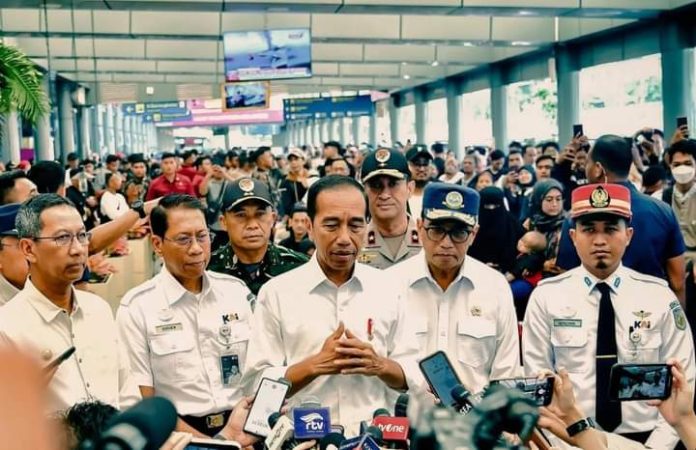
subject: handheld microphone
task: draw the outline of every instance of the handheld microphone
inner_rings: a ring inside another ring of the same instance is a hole
[[[457,384],[451,391],[451,395],[454,401],[453,407],[461,414],[468,414],[472,410],[474,406],[470,400],[471,393],[461,384]]]
[[[270,415],[268,421],[271,431],[265,440],[264,443],[268,450],[281,450],[286,442],[291,439],[294,433],[294,427],[292,421],[286,416],[282,415],[277,412]]]
[[[380,417],[384,416],[388,417],[391,415],[389,411],[387,409],[383,408],[378,408],[380,409],[375,410],[373,414],[373,419],[377,417]]]
[[[406,417],[408,416],[407,412],[409,403],[409,394],[401,393],[397,399],[394,410],[394,417]]]
[[[331,432],[322,438],[319,442],[319,446],[320,450],[337,450],[340,448],[341,444],[345,439],[344,435],[340,433],[335,432]]]
[[[143,400],[131,408],[113,418],[110,422],[106,430],[94,444],[93,449],[98,450],[158,450],[165,442],[174,430],[177,422],[177,414],[174,405],[167,399],[160,397],[152,397]]]
[[[330,419],[330,408],[314,407],[309,408],[305,407],[300,407],[293,410],[293,415],[294,435],[295,439],[305,440],[320,439],[330,433],[331,424]]]
[[[338,450],[381,450],[379,445],[382,440],[382,434],[378,427],[370,426],[366,428],[366,432],[357,437],[345,440],[341,444]]]
[[[388,445],[389,448],[407,448],[410,428],[408,418],[402,417],[379,416],[374,418],[372,424],[378,427],[382,433],[384,443]]]

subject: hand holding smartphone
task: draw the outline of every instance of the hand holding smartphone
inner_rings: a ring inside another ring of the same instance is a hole
[[[254,400],[243,428],[243,431],[256,436],[266,437],[271,431],[268,421],[270,415],[281,410],[290,385],[287,381],[275,380],[268,378],[263,378],[256,393]]]
[[[617,401],[627,401],[664,400],[670,396],[672,384],[672,378],[671,367],[666,364],[616,364],[611,368],[610,383],[610,399]]]
[[[419,361],[419,366],[432,392],[444,405],[449,407],[455,405],[451,392],[454,387],[462,384],[446,354],[442,351],[438,351]]]
[[[537,406],[547,406],[551,403],[555,378],[552,376],[541,379],[532,377],[524,378],[515,378],[495,380],[491,380],[490,385],[501,385],[513,389],[517,389],[521,391],[530,398],[536,402]]]

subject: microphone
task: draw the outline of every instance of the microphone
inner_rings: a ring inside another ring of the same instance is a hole
[[[320,439],[330,433],[331,429],[330,412],[329,408],[323,407],[306,407],[304,404],[293,410],[293,421],[294,435],[295,439],[305,440]]]
[[[340,433],[335,432],[331,432],[322,438],[319,442],[319,446],[320,450],[337,450],[340,448],[341,444],[345,439],[344,435]]]
[[[294,433],[294,427],[292,421],[286,416],[282,415],[277,412],[275,412],[269,416],[268,421],[271,431],[265,440],[264,443],[268,450],[281,450],[286,442],[291,439]]]
[[[341,444],[338,450],[353,450],[357,449],[362,450],[381,450],[380,445],[382,441],[382,434],[378,427],[369,426],[361,436],[345,440]]]
[[[380,429],[382,433],[384,443],[388,445],[389,448],[407,448],[410,428],[408,418],[403,417],[379,416],[374,418],[372,424]]]
[[[171,401],[161,397],[152,397],[143,400],[131,408],[113,418],[105,431],[94,444],[93,449],[98,450],[158,450],[166,441],[174,430],[177,422],[177,412]]]
[[[397,399],[394,410],[394,417],[408,417],[407,413],[409,402],[409,394],[401,393]]]
[[[454,401],[453,406],[455,410],[461,414],[467,414],[473,409],[474,405],[468,398],[472,395],[462,384],[457,384],[451,391],[451,395]]]
[[[385,416],[388,417],[390,416],[390,412],[386,409],[384,408],[380,408],[376,410],[375,410],[373,414],[373,419],[377,417]]]

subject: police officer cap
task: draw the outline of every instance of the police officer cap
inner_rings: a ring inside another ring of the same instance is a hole
[[[141,163],[145,163],[146,161],[143,154],[141,153],[136,153],[128,156],[128,161],[130,164]]]
[[[470,188],[441,182],[431,182],[425,187],[423,195],[422,215],[424,219],[427,219],[432,221],[437,220],[451,219],[460,221],[469,226],[476,225],[478,217],[480,198],[478,192]]]
[[[273,207],[273,203],[269,188],[264,182],[246,177],[235,181],[225,189],[222,202],[222,211],[226,212],[232,209],[241,203],[250,200],[259,200]]]
[[[415,144],[406,152],[406,158],[409,162],[413,162],[416,158],[423,157],[430,159],[428,160],[433,160],[433,156],[428,150],[426,146],[422,144]]]
[[[15,224],[15,220],[19,209],[21,205],[20,203],[14,203],[0,206],[0,236],[18,236]]]
[[[631,206],[631,197],[630,190],[623,185],[610,183],[608,184],[597,184],[585,185],[577,188],[572,192],[571,213],[571,218],[575,219],[584,216],[592,214],[606,214],[617,215],[625,218],[630,219],[632,215]]]
[[[381,148],[376,151],[369,154],[365,159],[362,166],[361,177],[362,181],[366,182],[370,179],[379,175],[383,175],[399,179],[406,179],[410,174],[407,161],[403,154],[397,151],[391,150],[385,148]]]

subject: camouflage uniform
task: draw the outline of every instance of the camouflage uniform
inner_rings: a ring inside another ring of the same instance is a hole
[[[231,275],[242,280],[253,294],[256,296],[264,283],[276,276],[291,270],[303,264],[309,260],[307,256],[281,246],[270,243],[263,259],[254,273],[250,273],[240,264],[230,245],[225,246],[212,254],[208,269],[212,271]]]

